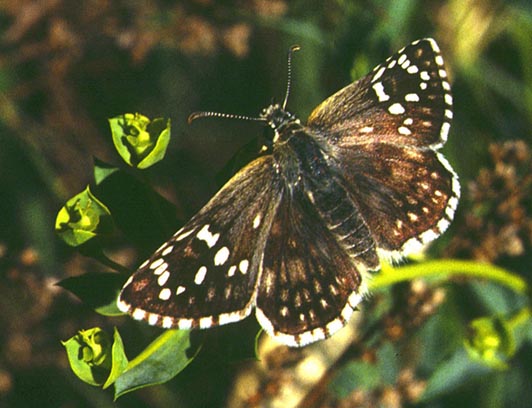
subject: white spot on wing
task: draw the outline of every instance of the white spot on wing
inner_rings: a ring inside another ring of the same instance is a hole
[[[360,134],[361,133],[370,133],[374,131],[374,128],[370,126],[365,126],[359,129]]]
[[[205,266],[201,266],[198,270],[193,281],[198,285],[202,284],[204,280],[206,275],[207,269]]]
[[[450,94],[445,94],[444,98],[446,103],[449,105],[452,105],[453,102],[452,97]]]
[[[260,226],[261,222],[261,214],[257,214],[253,221],[253,229],[257,229]]]
[[[186,288],[185,287],[180,285],[180,286],[177,287],[176,291],[176,295],[179,295],[185,292]]]
[[[379,101],[380,102],[384,102],[389,100],[390,98],[390,96],[385,93],[383,84],[381,83],[383,82],[380,82],[376,83],[372,86],[374,90]]]
[[[394,115],[399,115],[404,113],[405,111],[404,107],[399,103],[393,103],[388,109],[389,112]]]
[[[224,246],[218,250],[214,258],[214,264],[217,265],[223,265],[227,260],[230,254],[230,252],[228,248]]]
[[[172,252],[173,250],[173,246],[169,246],[163,250],[161,254],[162,256],[166,256]]]
[[[210,224],[207,224],[203,226],[203,228],[197,233],[196,237],[200,240],[205,241],[208,247],[211,248],[215,245],[218,240],[220,235],[219,233],[213,234],[209,231]]]
[[[138,320],[142,320],[145,318],[146,314],[146,313],[144,310],[140,309],[135,309],[132,314],[133,319]]]
[[[213,322],[213,321],[212,317],[204,317],[199,320],[199,327],[202,329],[209,328],[212,326]]]
[[[194,231],[194,229],[189,230],[189,231],[182,232],[182,229],[175,234],[175,241],[180,241],[191,235]]]
[[[160,275],[168,268],[168,264],[163,262],[163,263],[158,266],[154,271],[153,273],[156,275]]]
[[[331,322],[327,324],[326,328],[328,332],[330,335],[336,332],[342,328],[344,327],[344,325],[340,319],[336,319]]]
[[[168,271],[166,271],[158,277],[157,281],[159,286],[161,286],[161,287],[165,285],[170,275],[170,272]]]
[[[420,78],[424,81],[428,81],[430,80],[430,76],[427,71],[421,71],[420,74]]]
[[[140,265],[138,269],[142,269],[143,268],[149,263],[149,259],[147,260],[146,260]]]
[[[436,239],[439,235],[440,234],[437,234],[431,229],[422,233],[420,236],[421,241],[425,244],[430,242]]]
[[[152,264],[148,267],[153,270],[154,269],[158,268],[162,263],[163,265],[164,259],[160,258],[151,263]]]
[[[178,328],[182,330],[188,330],[192,328],[193,319],[180,319],[178,322]]]
[[[405,96],[405,101],[410,102],[419,102],[420,98],[419,97],[416,93],[410,93],[406,95]]]
[[[148,323],[153,326],[154,325],[158,322],[159,316],[157,314],[151,313],[148,318]]]
[[[442,125],[441,132],[440,136],[444,141],[447,140],[450,129],[450,125],[448,122],[444,122]]]
[[[376,81],[381,77],[385,70],[385,67],[380,67],[379,69],[374,76],[371,81],[371,82],[375,82]]]
[[[228,269],[227,276],[230,277],[234,276],[235,273],[237,268],[235,265],[233,265]]]
[[[223,325],[241,320],[242,318],[241,314],[237,312],[235,313],[227,313],[221,314],[218,318],[218,323],[219,325]]]
[[[242,274],[246,274],[248,270],[249,265],[249,261],[247,260],[242,260],[239,264],[239,269]]]
[[[171,290],[168,288],[164,288],[160,291],[159,295],[159,299],[164,300],[168,300],[171,296]]]
[[[124,302],[119,298],[117,301],[117,306],[119,310],[125,313],[129,312],[129,311],[131,308],[132,307],[128,304]]]
[[[162,327],[168,329],[172,327],[173,325],[173,319],[171,317],[167,316],[163,318],[162,323]]]

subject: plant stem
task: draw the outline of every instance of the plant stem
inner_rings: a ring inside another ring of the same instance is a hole
[[[382,272],[374,277],[369,284],[370,289],[377,289],[391,285],[399,282],[411,280],[416,278],[433,276],[444,277],[449,277],[454,275],[463,276],[472,276],[491,280],[508,287],[520,294],[526,294],[528,290],[528,286],[525,280],[519,276],[492,264],[450,259],[446,260],[429,261],[417,264],[404,266],[398,268],[384,267]]]

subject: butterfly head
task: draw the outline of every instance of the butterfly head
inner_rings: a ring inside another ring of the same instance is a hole
[[[293,124],[300,125],[300,120],[291,113],[287,111],[279,104],[273,104],[262,110],[260,116],[261,120],[265,121],[275,132],[274,143],[278,139],[281,133],[288,127]]]

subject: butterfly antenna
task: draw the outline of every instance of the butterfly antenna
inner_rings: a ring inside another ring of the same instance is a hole
[[[292,76],[291,74],[292,56],[294,52],[298,51],[301,47],[298,45],[293,45],[289,48],[288,52],[287,69],[287,84],[286,91],[282,107],[285,111],[291,88],[291,80]]]
[[[268,121],[262,117],[252,117],[244,115],[232,114],[218,112],[204,111],[199,112],[194,112],[190,114],[187,120],[188,124],[191,124],[194,120],[202,118],[216,118],[233,119],[249,121],[262,122]],[[291,86],[291,66],[292,56],[294,52],[298,51],[301,47],[298,45],[292,45],[288,50],[287,73],[287,85],[284,100],[282,106],[283,111],[286,107],[290,92]]]
[[[188,124],[191,124],[194,120],[202,118],[206,118],[210,117],[213,118],[234,119],[248,121],[265,122],[265,118],[256,117],[252,117],[244,115],[232,114],[218,112],[202,111],[200,112],[194,112],[190,114],[187,120]]]

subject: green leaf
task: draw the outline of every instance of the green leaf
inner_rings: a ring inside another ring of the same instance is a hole
[[[453,292],[451,288],[447,294],[449,300],[443,303],[440,307],[439,311],[428,320],[420,329],[416,335],[416,341],[423,345],[419,350],[419,360],[418,365],[422,371],[428,372],[432,372],[450,356],[463,347],[463,340],[466,334],[460,309],[456,307],[456,302],[453,301]]]
[[[491,369],[481,364],[472,361],[468,356],[464,349],[458,349],[458,351],[449,359],[440,364],[433,373],[427,384],[427,386],[419,402],[425,402],[435,398],[441,395],[449,393],[459,388],[468,382],[473,381],[489,373]]]
[[[154,148],[138,165],[138,169],[145,169],[160,161],[164,158],[170,139],[171,134],[170,119],[156,118],[149,124],[147,129],[150,135],[154,135],[156,140]]]
[[[108,316],[115,316],[124,314],[116,307],[116,301],[119,292],[127,277],[116,273],[87,273],[79,276],[66,278],[56,284],[70,291],[91,308],[95,309],[100,314]]]
[[[115,381],[122,373],[126,368],[128,364],[127,358],[125,354],[123,343],[120,335],[117,329],[115,327],[114,330],[113,342],[112,351],[112,365],[110,374],[103,386],[104,389],[108,387],[115,382]]]
[[[126,163],[133,167],[143,169],[151,166],[164,158],[170,138],[170,119],[157,118],[152,121],[148,118],[138,113],[127,113],[110,119],[109,120],[114,145],[120,155]]]
[[[64,207],[60,210],[57,216],[55,226],[55,231],[68,245],[75,246],[80,246],[95,237],[101,235],[107,235],[111,233],[113,229],[112,221],[109,209],[99,200],[95,197],[88,186],[85,190],[68,200]]]
[[[330,384],[330,389],[334,396],[339,399],[345,398],[356,389],[367,390],[371,390],[379,386],[381,382],[380,370],[376,365],[361,361],[354,361],[349,363],[342,369],[338,373]]]
[[[398,354],[396,349],[391,342],[385,342],[377,351],[377,364],[379,369],[383,384],[390,385],[395,384],[399,373],[400,367],[398,359]]]
[[[130,361],[126,369],[115,381],[115,399],[127,393],[137,389],[163,383],[173,378],[191,362],[194,356],[190,357],[186,354],[190,352],[189,331],[179,330],[174,329],[165,331],[134,359]]]
[[[108,207],[113,215],[114,224],[133,245],[141,249],[140,257],[148,256],[164,241],[176,231],[180,225],[176,218],[176,211],[175,206],[148,186],[123,170],[105,172],[105,177],[100,178],[95,190]]]
[[[520,307],[524,306],[525,302],[525,297],[515,292],[510,290],[506,287],[498,285],[494,282],[485,281],[477,282],[473,281],[469,283],[475,295],[482,303],[486,310],[486,314],[496,314],[503,315],[508,314]]]
[[[112,176],[116,172],[120,169],[116,167],[102,161],[97,158],[94,158],[94,177],[96,185],[100,184],[108,177]]]

